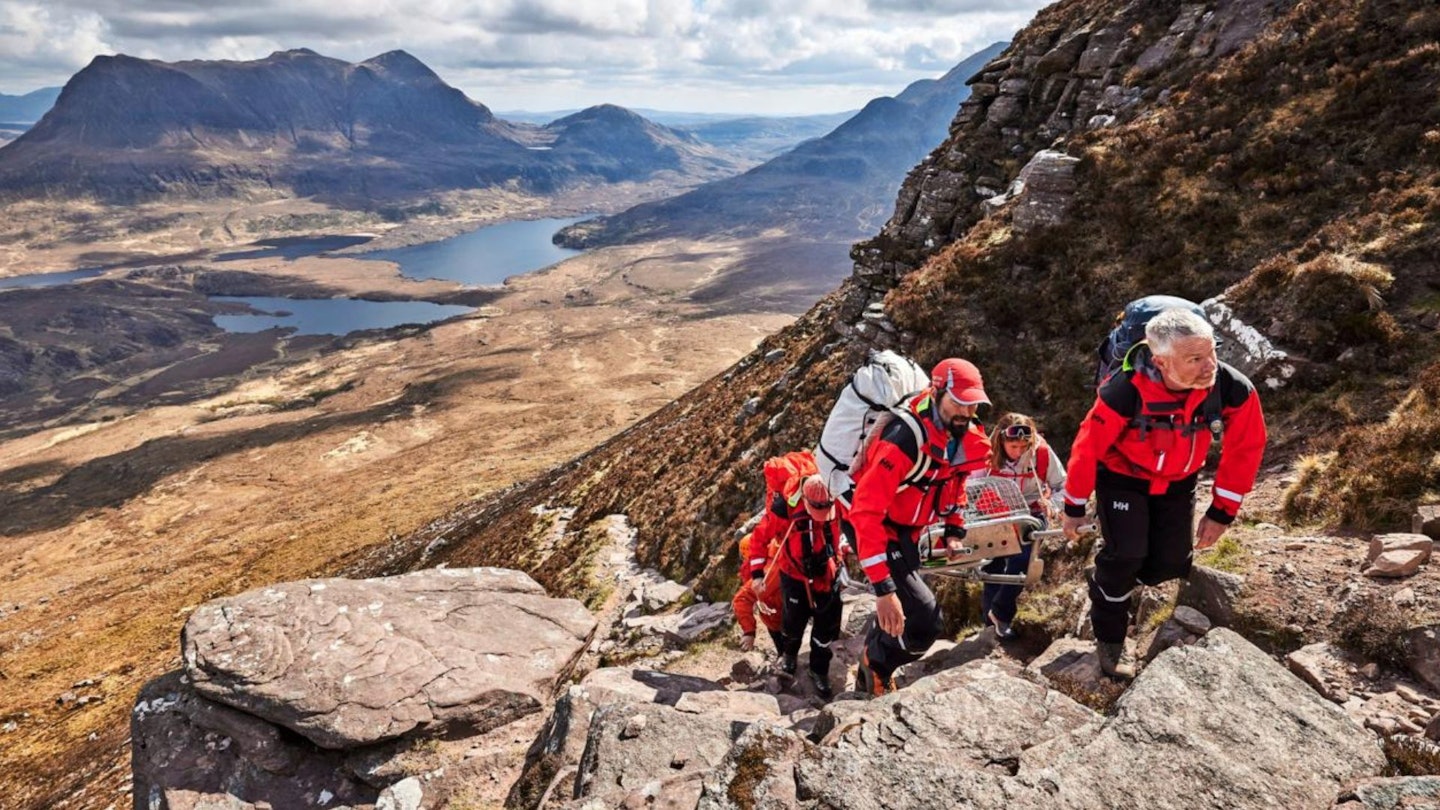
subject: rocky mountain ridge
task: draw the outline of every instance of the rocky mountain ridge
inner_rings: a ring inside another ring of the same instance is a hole
[[[11,200],[40,194],[93,197],[112,201],[147,199],[171,193],[205,196],[292,194],[364,201],[511,183],[542,193],[572,184],[647,178],[664,171],[706,180],[738,169],[728,157],[682,133],[606,108],[589,110],[543,127],[502,121],[404,51],[394,51],[354,64],[297,48],[251,62],[195,61],[168,63],[120,55],[98,57],[69,81],[52,109],[33,128],[0,151],[0,189]],[[602,139],[595,134],[596,126],[610,129]]]

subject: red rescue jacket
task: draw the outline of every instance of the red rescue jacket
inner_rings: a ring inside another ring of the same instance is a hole
[[[749,571],[751,578],[763,578],[771,551],[779,558],[775,563],[781,573],[798,580],[808,580],[812,590],[830,591],[848,547],[842,533],[839,519],[816,522],[804,508],[798,488],[789,499],[777,494],[752,535]],[[807,576],[804,566],[807,550],[812,559],[820,560],[821,572],[816,576]]]
[[[756,594],[750,575],[751,558],[749,552],[752,535],[747,535],[738,543],[741,560],[741,581],[732,600],[732,606],[743,633],[753,635],[758,627],[755,618],[757,611],[769,631],[776,632],[782,630],[782,604],[778,576],[766,576],[763,553],[760,559],[760,578],[765,581],[761,593]]]
[[[1150,481],[1150,493],[1163,494],[1172,482],[1186,479],[1201,469],[1214,439],[1212,421],[1223,427],[1223,445],[1207,516],[1222,523],[1232,522],[1245,495],[1252,489],[1268,437],[1257,392],[1243,373],[1221,362],[1214,387],[1178,392],[1167,389],[1150,360],[1150,352],[1141,344],[1130,369],[1115,374],[1103,384],[1073,443],[1065,491],[1065,514],[1083,517],[1086,503],[1094,489],[1098,464],[1118,474]]]
[[[884,586],[891,577],[886,555],[888,543],[898,536],[900,527],[922,528],[943,519],[948,526],[963,528],[963,508],[966,502],[964,482],[967,473],[985,467],[991,443],[978,423],[974,421],[962,439],[954,442],[948,430],[939,422],[933,392],[924,391],[895,406],[912,414],[925,433],[920,438],[902,418],[893,419],[876,439],[855,477],[856,483],[849,518],[854,527],[860,564],[880,594],[894,590]]]

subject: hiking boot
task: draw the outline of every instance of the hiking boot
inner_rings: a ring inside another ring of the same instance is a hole
[[[1008,640],[1015,639],[1018,635],[1010,622],[1003,622],[997,619],[992,611],[987,614],[987,618],[989,622],[995,629],[997,638],[1004,640]]]
[[[797,656],[794,654],[786,654],[782,653],[779,658],[778,663],[778,671],[781,676],[788,679],[793,678],[797,670]]]
[[[811,669],[807,669],[811,684],[817,696],[827,703],[833,699],[834,694],[828,679],[828,673],[821,673]]]
[[[1123,642],[1108,643],[1104,642],[1096,642],[1096,653],[1100,668],[1103,674],[1114,679],[1133,679],[1136,674],[1132,665],[1120,663],[1124,653],[1124,646]]]
[[[893,677],[883,681],[871,670],[868,660],[868,652],[863,652],[857,667],[855,686],[855,691],[863,693],[868,697],[878,697],[893,692],[896,688],[894,684]]]

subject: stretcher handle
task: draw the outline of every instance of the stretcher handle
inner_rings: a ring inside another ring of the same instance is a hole
[[[1034,540],[1046,540],[1065,537],[1063,529],[1050,529],[1031,532],[1030,537]],[[1090,523],[1078,527],[1078,531],[1081,536],[1085,536],[1098,533],[1099,529],[1096,524]]]

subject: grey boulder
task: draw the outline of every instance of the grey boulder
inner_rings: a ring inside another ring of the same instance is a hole
[[[363,580],[331,579],[285,583],[206,603],[190,615],[181,637],[186,670],[199,694],[293,730],[324,748],[354,748],[422,731],[434,733],[453,727],[480,734],[540,709],[559,681],[569,673],[596,626],[594,618],[575,600],[550,598],[527,574],[503,569],[429,569],[394,577]]]

